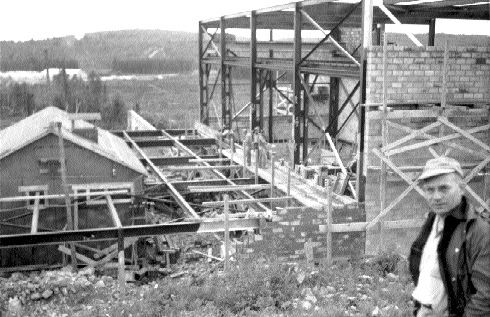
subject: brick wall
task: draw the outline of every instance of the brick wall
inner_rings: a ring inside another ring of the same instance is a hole
[[[250,235],[243,245],[240,246],[237,251],[243,255],[253,254],[256,256],[273,257],[283,261],[296,261],[305,259],[305,245],[309,240],[313,246],[313,256],[316,262],[320,262],[327,257],[327,252],[326,244],[327,236],[327,215],[325,210],[319,210],[301,207],[281,209],[271,222],[266,222],[264,227],[259,234],[255,234]],[[332,238],[333,252],[332,257],[353,257],[363,253],[365,240],[363,232],[354,232],[352,233],[334,233]],[[357,203],[335,208],[333,212],[333,223],[342,223],[360,221],[364,221],[364,216]]]
[[[396,46],[389,45],[387,49],[387,74],[386,78],[387,90],[387,102],[392,103],[419,103],[440,102],[443,82],[444,47],[425,47],[419,48]],[[466,100],[472,102],[488,102],[490,98],[490,47],[460,47],[448,49],[447,75],[447,101],[460,102]],[[382,101],[382,83],[383,66],[382,62],[383,48],[379,46],[373,46],[367,54],[367,103],[378,103]]]
[[[366,194],[365,208],[367,222],[380,214],[380,159],[371,151],[382,146],[380,111],[369,111],[367,115],[365,153],[366,160],[365,171],[367,177],[365,194]],[[366,233],[366,254],[372,254],[377,253],[381,244],[381,250],[396,250],[403,254],[407,254],[410,244],[415,238],[420,228],[416,227],[405,229],[385,229],[383,237],[380,241],[379,227],[375,227]],[[412,219],[418,219],[423,220],[429,209],[423,197],[413,190],[396,205],[382,220],[390,221]],[[437,112],[430,110],[398,110],[388,113],[390,121],[414,129],[419,129],[436,121]],[[464,130],[482,126],[489,124],[488,109],[473,109],[469,110],[464,108],[460,110],[447,110],[447,116],[448,120]],[[428,148],[426,147],[397,154],[390,157],[396,166],[423,166],[427,160],[433,157]],[[386,196],[386,207],[394,200],[407,188],[408,184],[388,168]],[[453,149],[448,156],[455,158],[462,164],[465,175],[475,166],[481,162],[483,158],[478,158],[469,152]],[[470,183],[470,187],[481,197],[490,197],[489,189],[484,190],[484,176],[480,175]],[[453,143],[478,152],[483,153],[482,149],[466,138],[451,139]],[[408,134],[388,125],[387,134],[388,144],[397,140]],[[490,144],[489,131],[471,134],[486,144]],[[414,168],[404,173],[413,180],[417,178],[422,170]],[[432,136],[438,137],[440,133],[438,127],[427,132]],[[426,139],[419,137],[404,144],[408,145],[420,142]],[[453,130],[446,127],[442,130],[443,135],[454,134]],[[432,148],[440,153],[442,149],[436,144]]]

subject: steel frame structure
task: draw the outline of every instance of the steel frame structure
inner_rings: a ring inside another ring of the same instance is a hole
[[[292,137],[294,144],[293,164],[298,164],[307,158],[309,150],[309,124],[323,132],[327,132],[335,138],[354,113],[358,116],[357,158],[358,162],[356,186],[359,201],[364,201],[365,176],[363,171],[364,157],[365,112],[366,90],[367,48],[373,44],[373,31],[375,44],[380,45],[383,27],[385,23],[424,24],[429,26],[428,46],[434,45],[435,33],[435,20],[439,18],[466,19],[489,19],[489,14],[485,7],[488,3],[466,6],[475,2],[468,0],[455,0],[407,5],[399,5],[406,0],[385,0],[376,2],[372,0],[342,2],[327,0],[308,0],[200,21],[198,31],[199,37],[199,77],[201,122],[208,125],[210,116],[210,107],[217,80],[210,91],[210,71],[213,66],[218,68],[218,75],[221,74],[221,98],[222,112],[220,118],[222,128],[232,129],[233,120],[250,106],[250,129],[257,127],[264,129],[264,115],[263,90],[276,91],[281,94],[276,85],[277,78],[273,79],[273,70],[292,74],[293,102],[294,106]],[[257,29],[266,29],[271,31],[270,44],[274,43],[272,39],[272,30],[293,30],[294,36],[291,44],[293,53],[291,58],[277,57],[271,49],[268,56],[258,56]],[[330,77],[329,123],[319,122],[311,112],[312,106],[310,93],[319,75]],[[230,93],[232,89],[231,73],[234,67],[248,68],[250,81],[250,101],[235,114],[230,115],[232,100]],[[249,52],[248,56],[240,56],[227,47],[226,29],[248,29],[250,33]],[[361,30],[361,42],[353,45],[355,49],[350,52],[342,45],[339,30],[345,27]],[[305,53],[301,34],[302,30],[320,30],[325,37]],[[349,93],[343,104],[339,106],[339,90],[342,78],[351,78],[359,81]],[[334,55],[325,59],[313,59],[312,55],[328,41],[342,56]],[[360,101],[354,105],[344,122],[339,122],[339,115],[345,111],[347,104],[352,103],[355,95]],[[273,121],[271,109],[271,96],[269,103],[268,135],[272,136]],[[417,46],[422,45],[412,34],[407,34]],[[219,48],[214,42],[219,29]],[[205,35],[209,36],[208,42],[204,42]],[[208,32],[214,29],[214,34]]]

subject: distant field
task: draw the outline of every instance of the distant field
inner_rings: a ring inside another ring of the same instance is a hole
[[[179,74],[159,80],[122,80],[106,81],[108,96],[111,98],[116,95],[120,95],[128,108],[135,108],[136,104],[139,104],[143,116],[154,124],[159,124],[163,127],[168,128],[184,127],[187,121],[188,126],[193,122],[199,120],[199,85],[197,72],[190,74]],[[242,107],[249,101],[249,88],[243,80],[234,81],[233,91],[235,107],[234,113]],[[221,114],[220,86],[217,85],[214,92],[213,101],[210,105],[210,115],[215,117],[215,111]],[[215,79],[211,79],[209,86],[210,94]]]

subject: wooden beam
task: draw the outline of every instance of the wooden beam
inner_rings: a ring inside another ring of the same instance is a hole
[[[110,215],[115,226],[118,228],[122,227],[122,225],[116,209],[112,200],[111,196],[107,195],[105,197],[107,202],[108,210],[109,208]]]
[[[387,156],[390,156],[412,150],[418,149],[424,147],[430,146],[430,145],[443,142],[461,137],[460,132],[448,135],[442,137],[433,139],[402,147],[390,150],[383,153]],[[480,132],[490,129],[490,125],[486,125],[484,126],[476,127],[465,131],[469,134]]]
[[[77,259],[85,263],[85,264],[92,265],[96,262],[95,261],[79,253],[75,252],[75,255]],[[73,256],[73,251],[68,248],[64,247],[63,245],[59,245],[58,248],[59,251],[67,255],[69,255]]]
[[[293,199],[293,197],[291,196],[284,196],[280,197],[274,197],[262,198],[244,199],[230,200],[229,203],[232,204],[240,204],[238,203],[244,204],[260,202],[281,202],[286,200]],[[208,201],[206,202],[202,202],[202,206],[205,207],[220,207],[224,206],[225,201]]]
[[[330,133],[325,133],[325,135],[330,146],[333,152],[337,162],[339,165],[343,174],[347,175],[347,171],[341,160],[338,152],[329,134]]]
[[[296,165],[300,163],[300,148],[302,143],[301,128],[300,123],[302,114],[301,104],[302,106],[301,97],[301,76],[300,69],[302,57],[301,55],[302,49],[301,26],[302,28],[301,9],[301,3],[297,1],[294,5],[294,39],[293,66],[293,76],[292,87],[294,96],[293,100],[294,104],[293,125],[293,135],[292,139],[294,140],[293,165]]]
[[[33,200],[37,198],[41,200],[52,199],[60,199],[66,196],[63,194],[51,194],[47,195],[40,195],[22,196],[6,197],[0,198],[0,202],[15,202]],[[94,192],[89,193],[83,192],[85,193],[72,193],[67,196],[72,197],[77,197],[98,196],[113,195],[128,194],[128,190],[116,190],[114,191],[103,191],[94,193]]]
[[[240,169],[244,167],[240,165],[216,165],[206,166],[196,165],[194,166],[173,166],[161,167],[161,170],[168,171],[187,171],[206,170],[210,170],[229,169]]]
[[[201,218],[182,196],[168,180],[164,174],[154,165],[143,150],[138,146],[134,140],[133,141],[125,131],[124,133],[124,137],[127,141],[131,143],[133,148],[145,159],[150,167],[157,175],[166,185],[170,191],[172,195],[176,200],[180,207],[185,211],[195,218]],[[169,135],[166,135],[172,138],[174,138]]]
[[[40,199],[38,198],[35,199],[33,214],[32,215],[31,233],[35,233],[38,231],[39,209],[39,203]]]
[[[248,190],[256,190],[269,189],[271,185],[267,184],[258,184],[256,185],[241,185],[219,186],[190,186],[189,185],[188,190],[193,193],[219,192],[239,191]]]
[[[61,168],[61,172],[62,188],[64,196],[66,212],[67,224],[67,230],[73,230],[73,223],[71,207],[70,205],[71,203],[69,195],[69,190],[67,182],[65,154],[64,142],[63,137],[62,126],[62,122],[56,122],[57,129],[58,141],[59,153]],[[76,269],[77,265],[76,251],[73,243],[70,243],[71,255],[71,260],[73,269]]]

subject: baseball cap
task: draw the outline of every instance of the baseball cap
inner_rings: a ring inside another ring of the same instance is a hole
[[[442,156],[440,157],[434,158],[427,161],[419,178],[419,180],[423,180],[432,177],[440,175],[447,174],[455,172],[463,178],[463,171],[459,162],[452,158]]]

